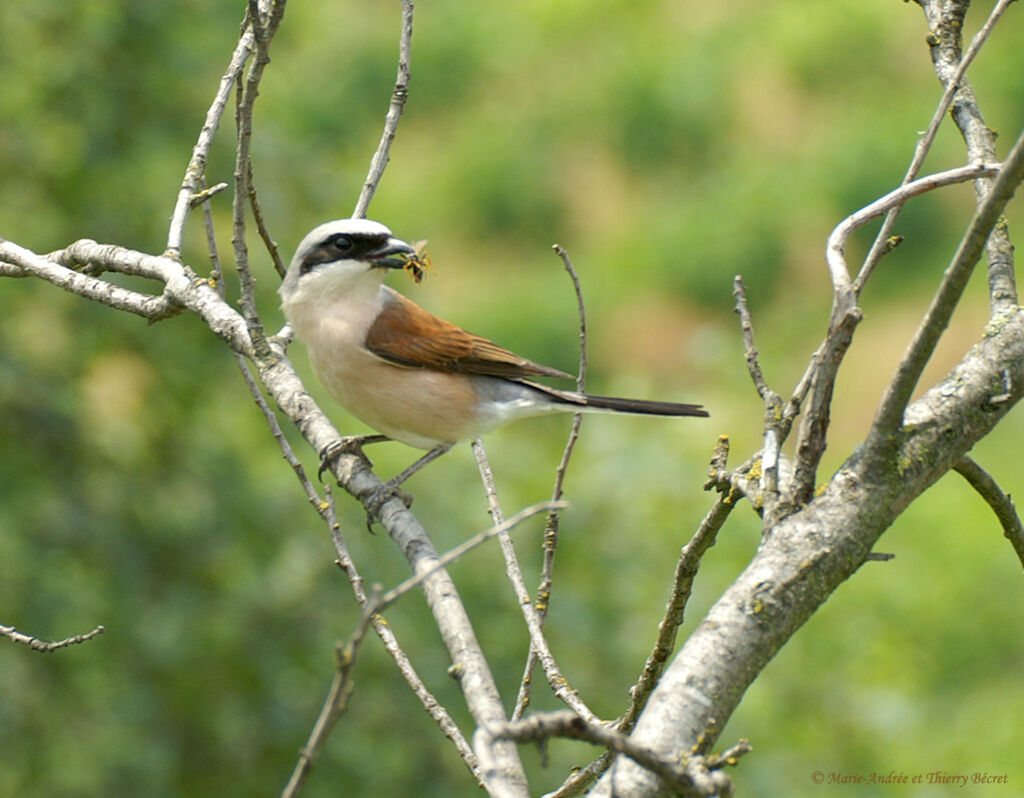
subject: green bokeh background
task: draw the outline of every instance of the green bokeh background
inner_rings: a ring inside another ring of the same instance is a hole
[[[436,271],[419,287],[400,277],[392,282],[431,309],[542,362],[574,371],[577,336],[573,291],[550,245],[568,248],[587,294],[593,391],[705,402],[711,421],[588,418],[570,475],[549,638],[568,678],[600,716],[618,715],[652,641],[676,556],[712,500],[699,489],[717,435],[730,434],[737,463],[757,448],[761,407],[746,375],[730,292],[734,274],[745,276],[767,379],[783,393],[796,383],[824,328],[830,295],[822,248],[837,221],[897,184],[938,97],[917,6],[889,1],[618,0],[471,4],[432,0],[417,6],[410,100],[372,213],[407,239],[429,238]],[[331,680],[334,642],[348,635],[358,615],[324,529],[310,510],[222,344],[188,315],[152,326],[32,280],[2,280],[0,301],[0,622],[52,640],[106,625],[99,640],[44,656],[0,640],[0,796],[272,795],[283,786]],[[866,567],[846,583],[766,669],[724,731],[723,744],[745,735],[756,748],[735,774],[743,795],[945,796],[950,786],[814,785],[811,774],[997,774],[1009,781],[956,794],[1024,795],[1019,718],[1024,704],[1021,569],[984,503],[954,475],[944,478],[903,515],[879,544],[896,559]],[[0,234],[42,252],[84,236],[158,253],[192,144],[233,45],[244,3],[188,0],[8,0],[0,5]],[[256,110],[255,171],[267,217],[286,254],[314,223],[350,213],[378,138],[396,69],[398,3],[339,1],[289,5]],[[373,639],[363,649],[352,703],[319,760],[305,795],[478,795],[463,767]],[[907,241],[887,259],[863,297],[866,316],[840,379],[823,480],[862,438],[880,394],[973,207],[970,186],[915,200],[898,224]],[[507,702],[514,696],[527,641],[494,547],[476,551],[452,568]],[[488,447],[506,511],[547,498],[569,421],[544,418],[491,435]],[[411,482],[418,515],[446,549],[488,524],[469,447],[462,447]],[[1020,10],[1013,7],[971,73],[988,123],[1011,139],[1024,121]],[[425,680],[467,732],[472,729],[422,599],[410,595],[387,616]],[[760,526],[743,505],[706,559],[688,615],[690,628],[756,549]],[[384,535],[366,535],[358,506],[343,497],[339,507],[348,542],[367,580],[392,585],[405,576],[404,561]],[[1016,411],[974,453],[1009,492],[1021,491],[1024,420]],[[986,318],[984,279],[978,274],[924,382],[930,385],[979,337]],[[546,770],[534,750],[523,751],[537,794],[595,753],[583,745],[553,742]],[[257,255],[260,304],[270,327],[281,322],[268,257]],[[232,179],[230,113],[210,159],[210,182]],[[942,131],[926,169],[962,164],[963,147],[953,128]],[[408,464],[412,450],[389,444],[371,451],[384,476]],[[515,533],[526,569],[537,571],[539,523]],[[206,269],[198,217],[188,227],[187,261]],[[223,251],[229,251],[229,200],[213,201]],[[362,429],[316,392],[345,432]],[[849,246],[853,263],[871,241],[865,234]],[[990,6],[980,3],[967,20],[973,32]],[[287,429],[307,467],[313,454]],[[540,688],[534,706],[555,707]]]

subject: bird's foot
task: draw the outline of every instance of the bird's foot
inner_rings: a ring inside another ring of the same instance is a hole
[[[335,462],[342,453],[354,453],[369,461],[362,449],[365,445],[389,440],[387,436],[376,434],[371,435],[353,436],[344,436],[334,440],[323,448],[319,454],[320,464],[318,470],[318,479],[323,482],[323,472],[332,470]]]
[[[367,530],[372,534],[373,523],[380,520],[380,514],[384,506],[391,498],[399,498],[407,508],[411,508],[413,501],[413,496],[399,487],[400,483],[393,479],[385,483],[379,488],[373,491],[364,501],[364,506],[366,510]]]
[[[380,520],[380,512],[386,502],[393,497],[401,498],[407,509],[412,506],[413,496],[399,488],[402,484],[426,465],[450,450],[452,443],[439,444],[430,450],[402,472],[389,480],[379,489],[371,494],[364,503],[367,510],[367,528],[372,532],[372,522]]]

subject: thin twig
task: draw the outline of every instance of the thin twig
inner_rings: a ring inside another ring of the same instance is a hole
[[[663,620],[659,624],[657,640],[637,682],[630,690],[630,705],[614,727],[621,733],[626,734],[632,730],[662,672],[674,647],[676,636],[681,624],[699,562],[706,550],[713,546],[718,532],[735,505],[740,492],[728,478],[722,486],[714,482],[726,469],[729,447],[728,436],[720,436],[709,466],[709,481],[704,488],[717,487],[723,494],[702,521],[690,542],[684,547],[678,560],[672,589]],[[544,798],[567,798],[581,793],[604,773],[615,761],[614,752],[606,752],[582,769],[573,774],[560,788]]]
[[[571,688],[554,658],[544,636],[540,614],[531,601],[511,538],[506,532],[499,532],[498,536],[506,566],[506,573],[511,583],[530,636],[531,653],[535,654],[542,667],[549,685],[555,695],[578,714],[589,719],[597,718]],[[495,490],[493,477],[483,445],[479,438],[473,438],[473,449],[488,498],[489,508],[493,522],[500,527],[505,524]],[[565,502],[553,500],[546,503],[548,515],[567,506]]]
[[[844,356],[852,341],[856,326],[862,319],[862,312],[857,306],[847,311],[829,333],[818,354],[810,385],[811,398],[802,415],[797,437],[796,458],[792,483],[787,492],[787,506],[781,509],[785,512],[794,511],[809,501],[815,487],[817,469],[826,448],[832,398],[838,370]],[[766,526],[771,526],[780,517],[773,517]]]
[[[508,723],[501,727],[477,730],[477,734],[485,734],[494,739],[511,740],[520,744],[545,741],[552,736],[586,741],[603,746],[627,756],[660,776],[677,790],[689,792],[695,787],[692,780],[677,763],[664,759],[651,749],[635,744],[627,737],[612,729],[587,721],[567,710],[556,712],[538,713],[518,721]]]
[[[506,531],[498,535],[506,567],[506,573],[511,583],[530,636],[530,654],[536,657],[541,663],[553,692],[569,706],[585,717],[594,717],[593,713],[582,703],[568,684],[556,662],[544,637],[540,614],[531,601],[512,541]],[[504,524],[502,512],[497,499],[492,472],[482,443],[479,438],[474,438],[472,443],[479,470],[487,495],[492,521],[499,526]],[[551,501],[548,513],[565,506],[564,502]]]
[[[578,376],[576,382],[578,391],[582,392],[585,388],[588,366],[588,342],[585,304],[580,281],[578,275],[566,250],[557,243],[551,247],[561,259],[565,269],[571,279],[577,301],[577,307],[579,323],[579,335],[580,347]]]
[[[326,740],[341,714],[347,709],[348,701],[353,689],[351,675],[356,663],[358,654],[369,627],[376,605],[376,595],[373,595],[362,613],[356,627],[344,645],[335,647],[335,673],[326,698],[306,744],[300,752],[298,761],[288,782],[281,794],[281,798],[295,798],[301,790]]]
[[[747,302],[744,284],[741,275],[735,275],[733,284],[734,288],[733,293],[735,300],[735,311],[740,318],[741,333],[745,351],[745,356],[748,372],[761,398],[767,402],[774,393],[767,385],[759,361],[759,353],[754,343],[752,321]]]
[[[547,616],[552,593],[554,564],[559,539],[560,515],[556,512],[550,512],[546,518],[542,548],[542,566],[535,607],[542,628]],[[588,367],[588,341],[585,304],[579,277],[566,250],[556,243],[553,247],[571,280],[576,295],[579,324],[579,367],[576,382],[577,390],[582,393],[585,389]],[[573,417],[568,438],[555,473],[555,480],[552,492],[552,501],[560,501],[564,492],[564,482],[569,464],[579,436],[584,414],[576,413]],[[530,648],[511,718],[515,720],[522,717],[531,699],[531,689],[538,659],[537,650]]]
[[[748,371],[755,386],[764,403],[764,418],[760,481],[761,493],[761,508],[767,526],[775,518],[780,496],[779,468],[781,459],[781,447],[788,435],[791,424],[784,416],[781,396],[767,385],[759,360],[759,354],[754,342],[752,321],[747,302],[745,288],[742,277],[738,275],[734,278],[735,311],[739,315]]]
[[[286,272],[287,267],[282,258],[277,244],[270,232],[259,201],[257,189],[253,175],[253,167],[250,159],[248,183],[250,207],[257,226],[257,230],[267,250],[270,255],[276,271],[283,278]]]
[[[694,579],[704,553],[715,544],[718,533],[736,504],[737,495],[731,490],[720,497],[706,515],[691,539],[682,549],[676,567],[671,591],[664,616],[659,624],[657,639],[637,682],[629,691],[631,705],[615,727],[619,732],[628,733],[632,730],[649,697],[662,673],[674,648],[678,631],[683,622],[685,609],[692,591]]]
[[[232,90],[251,53],[254,39],[252,28],[246,25],[233,53],[226,71],[222,77],[213,101],[208,111],[185,173],[171,217],[165,254],[174,258],[180,258],[186,218],[205,172],[208,155]]]
[[[1024,564],[1024,527],[1009,494],[1005,493],[991,476],[973,459],[966,455],[953,466],[991,507],[1003,528],[1005,536],[1013,547],[1023,566]]]
[[[892,208],[900,206],[913,197],[944,186],[999,173],[1000,166],[996,164],[973,164],[926,176],[899,187],[847,217],[830,234],[826,248],[826,257],[835,293],[832,318],[827,338],[813,357],[803,380],[791,400],[784,418],[793,418],[808,392],[811,398],[802,416],[797,438],[794,480],[779,511],[783,516],[810,501],[815,486],[817,469],[826,448],[832,398],[838,370],[862,314],[856,303],[857,291],[850,277],[844,254],[846,243],[853,232]],[[779,514],[766,514],[769,525],[779,520]]]
[[[222,263],[219,254],[213,220],[213,215],[209,203],[205,201],[202,205],[203,223],[208,250],[208,254],[211,264],[210,278],[221,298],[225,298],[225,289]],[[205,185],[205,177],[200,180],[200,186]],[[227,184],[220,184],[226,187]]]
[[[734,765],[739,757],[751,750],[749,742],[742,740],[722,755],[694,756],[680,763],[677,759],[668,759],[652,749],[636,743],[616,730],[594,723],[588,722],[568,711],[533,714],[529,717],[497,727],[477,730],[477,735],[512,740],[520,744],[534,742],[544,746],[551,737],[560,737],[590,742],[624,755],[661,777],[669,786],[683,796],[710,795],[705,785],[717,790],[730,788],[727,778],[709,778],[716,771],[727,765]]]
[[[368,174],[352,215],[355,219],[365,217],[370,203],[389,160],[390,147],[395,137],[398,125],[408,97],[408,86],[410,79],[410,61],[413,15],[414,6],[411,0],[402,0],[402,25],[396,81],[393,91],[380,142],[372,158]]]
[[[263,415],[272,434],[280,449],[285,460],[293,470],[303,488],[309,502],[322,518],[326,519],[326,502],[319,494],[306,473],[303,466],[285,436],[276,416],[267,403],[255,379],[250,373],[246,360],[235,352],[237,364],[245,382],[257,406]]]
[[[249,0],[249,25],[254,30],[255,55],[243,84],[241,73],[237,78],[236,99],[236,123],[237,127],[236,158],[234,176],[235,186],[232,207],[232,241],[240,286],[240,303],[256,352],[262,356],[269,353],[255,298],[255,284],[249,262],[245,233],[245,210],[251,199],[252,188],[250,182],[252,174],[251,153],[252,121],[254,107],[263,73],[270,61],[269,50],[271,41],[282,20],[286,4],[285,0],[272,0],[268,13],[262,14],[256,0]]]
[[[203,187],[195,194],[190,199],[189,208],[193,209],[209,202],[210,199],[228,188],[228,183],[222,182],[210,187]],[[205,182],[205,178],[200,178],[200,185],[202,186]]]
[[[105,632],[105,628],[101,625],[96,627],[88,633],[80,634],[57,641],[49,642],[17,631],[15,627],[0,624],[0,635],[20,644],[26,645],[33,650],[43,652],[50,652],[73,645],[81,644]]]
[[[899,365],[878,410],[867,441],[867,448],[877,454],[891,451],[898,443],[894,434],[902,423],[903,413],[923,370],[948,323],[984,247],[989,234],[999,219],[1006,205],[1024,176],[1024,132],[1022,132],[1005,160],[988,196],[980,203],[935,296]]]
[[[379,613],[373,613],[370,621],[375,631],[403,677],[430,716],[453,744],[467,768],[478,782],[482,781],[476,756],[469,743],[445,708],[429,690],[400,645],[391,627]],[[370,597],[364,588],[364,582],[347,547],[336,513],[333,493],[328,484],[325,488],[326,496],[325,521],[329,528],[333,545],[338,556],[337,564],[345,572],[359,606],[364,609],[369,605]]]
[[[454,562],[479,545],[514,528],[524,521],[540,513],[556,508],[564,508],[568,503],[545,501],[527,507],[500,523],[476,534],[438,558],[431,568],[405,580],[382,596],[379,605],[382,611],[436,572]]]
[[[988,38],[994,26],[1013,0],[999,0],[983,26],[975,36],[954,72],[946,82],[945,89],[926,130],[917,144],[912,160],[902,181],[902,185],[908,184],[916,178],[933,143],[938,130],[950,107],[968,68]],[[867,255],[854,284],[854,291],[859,295],[881,257],[889,251],[888,242],[903,205],[895,205],[887,210],[887,215]]]
[[[607,750],[585,767],[575,771],[555,790],[542,796],[542,798],[573,798],[584,793],[614,762],[617,756],[615,751]]]
[[[892,209],[900,207],[912,198],[944,186],[976,179],[998,175],[1000,164],[975,163],[932,174],[904,184],[850,215],[834,228],[828,239],[826,247],[826,258],[835,293],[834,314],[841,314],[853,306],[866,277],[863,268],[856,281],[851,281],[844,254],[845,247],[850,236],[861,227]]]

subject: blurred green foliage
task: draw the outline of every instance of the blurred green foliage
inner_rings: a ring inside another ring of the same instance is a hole
[[[411,98],[372,213],[409,240],[430,237],[436,272],[420,287],[400,285],[430,308],[539,360],[572,371],[576,357],[575,302],[551,243],[568,247],[588,297],[593,390],[706,402],[712,422],[589,418],[567,484],[569,498],[548,632],[567,675],[599,715],[619,714],[653,637],[676,555],[711,501],[698,487],[717,434],[730,434],[737,462],[757,448],[761,409],[744,370],[730,293],[734,274],[746,278],[767,377],[782,392],[795,383],[822,331],[830,299],[822,247],[835,222],[896,184],[938,97],[919,8],[890,2],[777,3],[620,0],[474,4],[437,0],[417,6]],[[330,682],[334,646],[358,616],[324,530],[310,511],[223,346],[188,316],[152,326],[30,280],[3,280],[0,304],[0,621],[51,640],[106,625],[102,638],[45,656],[0,640],[0,796],[260,795],[283,786]],[[1024,788],[1016,731],[1023,698],[1020,571],[988,510],[954,474],[915,503],[881,542],[896,560],[864,568],[814,617],[752,687],[721,741],[747,735],[756,747],[736,774],[745,795],[877,795],[871,788],[814,786],[810,773],[989,772],[1010,777],[984,795],[1019,795]],[[161,0],[6,0],[0,8],[0,234],[42,252],[84,236],[158,252],[193,141],[234,42],[244,3]],[[396,68],[398,3],[344,1],[290,5],[257,106],[254,168],[269,221],[286,255],[309,226],[350,212],[378,138]],[[363,648],[352,705],[328,743],[305,795],[474,795],[477,789],[373,640]],[[867,315],[840,382],[825,478],[864,433],[879,394],[973,205],[969,186],[914,202],[898,226],[907,241],[886,260],[863,299]],[[512,700],[526,642],[513,598],[492,590],[503,566],[492,547],[470,555],[453,569],[507,700]],[[495,433],[489,447],[506,511],[547,497],[568,422],[547,418]],[[417,513],[445,548],[488,524],[469,448],[462,447],[413,481]],[[1012,11],[971,73],[989,124],[1012,136],[1024,120],[1024,73]],[[431,689],[471,729],[425,606],[412,595],[388,617]],[[687,618],[692,626],[757,547],[758,522],[743,505],[708,556]],[[405,564],[384,536],[367,536],[355,503],[339,498],[345,533],[367,581],[395,584]],[[1024,424],[1015,413],[975,453],[1011,492],[1024,482],[1018,450]],[[985,316],[984,279],[978,279],[925,382],[944,372],[981,332]],[[594,754],[584,745],[552,743],[550,767],[524,751],[538,793]],[[230,113],[210,160],[209,181],[231,180]],[[964,161],[956,131],[944,131],[927,165],[938,170]],[[270,326],[280,321],[269,259],[261,259],[259,292]],[[515,533],[528,573],[539,563],[539,527],[533,523]],[[371,452],[384,475],[407,465],[412,450],[389,444]],[[205,250],[194,218],[186,258],[203,271]],[[228,199],[213,202],[223,249],[229,250]],[[945,796],[943,787],[907,787],[900,795]],[[360,429],[317,393],[345,431]],[[850,243],[851,262],[869,245],[866,236]],[[315,459],[288,429],[308,467]],[[535,707],[554,706],[539,687]]]

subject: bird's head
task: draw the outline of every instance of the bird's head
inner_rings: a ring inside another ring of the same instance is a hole
[[[346,288],[368,279],[380,282],[388,269],[405,268],[416,252],[412,246],[394,237],[385,225],[371,220],[354,218],[336,220],[319,225],[306,235],[297,248],[279,290],[283,302],[287,303],[308,292],[321,292]]]

